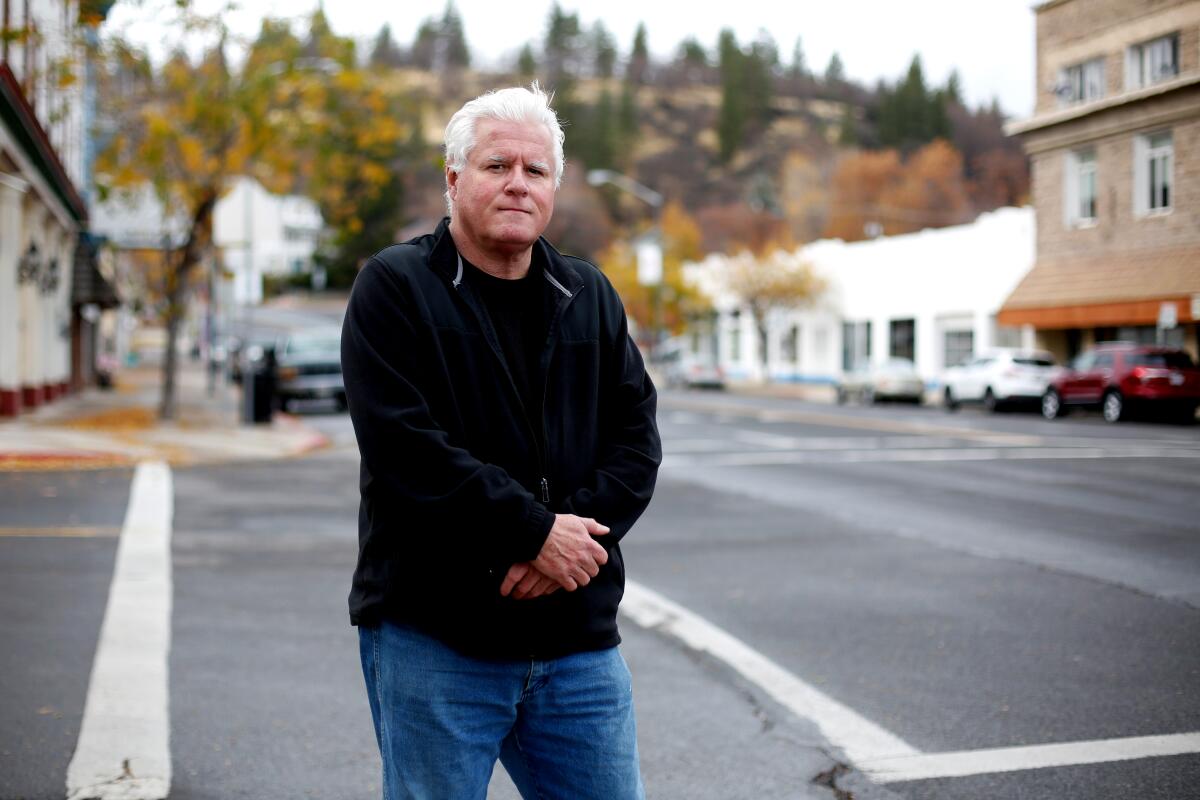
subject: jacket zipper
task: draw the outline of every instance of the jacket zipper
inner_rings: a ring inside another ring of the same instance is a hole
[[[543,438],[539,439],[528,410],[517,388],[508,365],[498,344],[489,339],[489,345],[502,367],[532,439],[537,459],[542,504],[550,504],[550,486],[547,476],[547,459],[543,449],[544,439],[548,439],[545,426],[545,398],[547,393],[549,360],[548,355],[552,356],[554,339],[551,335],[553,327],[575,296],[568,291],[556,280],[549,276],[552,284],[566,295],[566,301],[555,304],[555,313],[547,330],[547,344],[541,356],[546,365],[542,371],[541,424]],[[462,281],[463,265],[459,254],[458,274],[452,282],[452,286],[458,294]],[[474,308],[475,303],[467,302],[483,329],[485,317]],[[490,317],[486,325],[491,326]],[[493,327],[492,332],[494,338],[495,331]]]

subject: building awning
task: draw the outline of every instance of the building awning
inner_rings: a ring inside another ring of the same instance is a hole
[[[1192,314],[1192,296],[1200,294],[1200,247],[1194,247],[1107,254],[1102,257],[1072,258],[1041,257],[1004,303],[996,319],[1003,325],[1029,324],[1039,328],[1077,328],[1156,324],[1163,302],[1176,303],[1179,322],[1196,321]]]
[[[74,186],[40,122],[25,97],[19,83],[7,64],[0,64],[0,123],[6,125],[16,141],[38,170],[70,214],[77,222],[86,224],[88,216],[86,206]]]
[[[71,290],[71,301],[74,308],[91,303],[103,309],[118,307],[121,301],[112,286],[99,271],[97,256],[98,248],[95,236],[81,232],[75,252],[73,268],[73,280]]]

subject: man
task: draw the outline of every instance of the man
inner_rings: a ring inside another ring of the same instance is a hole
[[[362,663],[383,766],[385,798],[483,798],[498,757],[525,798],[641,798],[630,675],[617,649],[616,613],[625,580],[619,542],[650,502],[661,454],[655,418],[656,393],[628,331],[621,301],[601,272],[584,260],[562,255],[540,236],[550,220],[563,167],[563,134],[546,95],[535,86],[484,94],[457,111],[445,131],[448,217],[433,233],[384,250],[368,260],[354,285],[343,328],[342,359],[349,406],[361,454],[360,552],[350,597],[351,622],[359,626]]]

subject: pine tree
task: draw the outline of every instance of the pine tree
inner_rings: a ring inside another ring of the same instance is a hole
[[[581,29],[578,14],[565,12],[556,1],[551,8],[543,47],[545,76],[559,95],[562,95],[562,86],[579,72],[575,61],[580,50]]]
[[[678,59],[686,65],[690,67],[699,67],[703,68],[708,66],[708,56],[703,46],[693,37],[688,37],[679,45]]]
[[[797,37],[793,49],[790,70],[791,76],[796,78],[803,77],[806,73],[806,65],[800,37]]]
[[[647,43],[647,33],[644,23],[639,23],[635,33],[629,62],[627,68],[626,79],[637,86],[645,83],[649,66],[649,55]]]
[[[604,79],[612,78],[614,74],[617,55],[615,40],[601,21],[597,21],[592,27],[590,44],[594,61],[594,72],[597,77]]]
[[[393,38],[390,26],[385,23],[381,28],[374,41],[367,63],[373,68],[393,68],[403,65],[403,54]]]
[[[445,66],[449,67],[466,68],[470,66],[471,57],[465,37],[462,20],[451,1],[446,7],[443,15],[439,32],[443,50]]]
[[[721,105],[718,113],[717,130],[719,149],[719,157],[722,163],[727,163],[736,151],[741,146],[745,121],[745,99],[741,91],[743,64],[743,55],[737,43],[735,35],[731,29],[722,29],[718,42],[718,66],[722,88]]]
[[[533,79],[537,71],[537,61],[530,44],[526,43],[520,52],[517,63],[517,70],[523,81],[529,81]]]
[[[831,85],[843,82],[845,81],[845,73],[842,61],[838,54],[834,52],[831,57],[825,72],[825,81]]]

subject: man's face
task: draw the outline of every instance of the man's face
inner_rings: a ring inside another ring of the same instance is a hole
[[[454,203],[454,228],[486,254],[511,255],[529,249],[546,228],[553,213],[555,189],[553,152],[549,133],[543,125],[482,118],[475,123],[476,142],[467,159],[467,163],[458,174],[447,169],[448,192]]]

